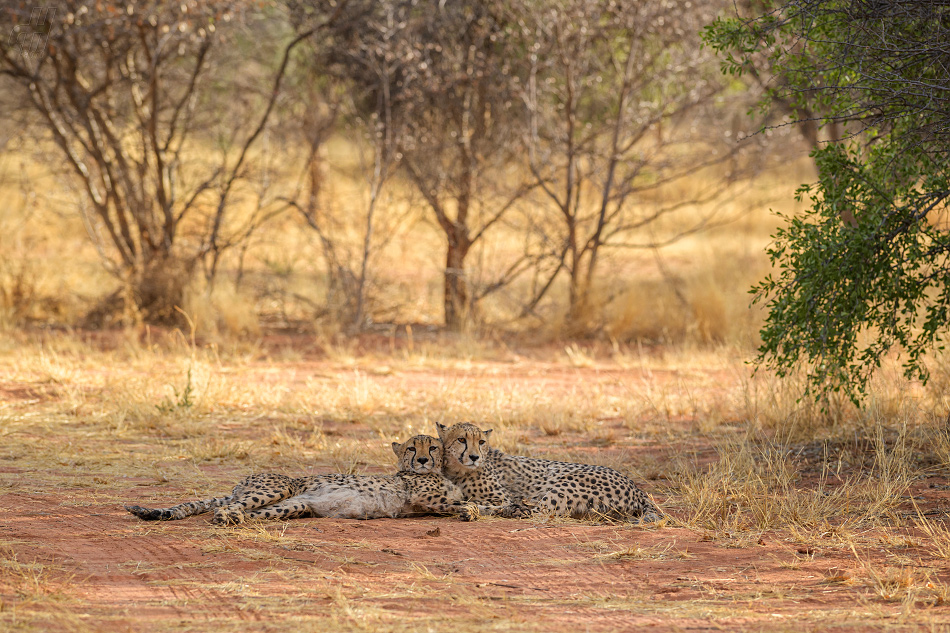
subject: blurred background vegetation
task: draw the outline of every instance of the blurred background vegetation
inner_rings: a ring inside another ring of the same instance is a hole
[[[538,341],[584,338],[621,342],[757,345],[762,313],[749,307],[748,288],[771,269],[764,250],[778,222],[770,210],[797,213],[793,190],[816,177],[808,152],[821,142],[821,130],[781,125],[795,113],[780,104],[748,114],[764,90],[760,77],[724,77],[714,51],[701,45],[700,30],[734,5],[729,1],[497,0],[473,3],[422,0],[143,2],[132,4],[89,0],[61,2],[37,15],[30,4],[3,1],[0,67],[0,328],[45,327],[105,328],[144,324],[189,328],[205,339],[283,331],[347,334],[421,326],[482,334],[502,331]]]

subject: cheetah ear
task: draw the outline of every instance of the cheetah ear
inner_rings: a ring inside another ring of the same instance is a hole
[[[397,456],[399,456],[402,445],[397,442],[393,442],[392,444],[392,448],[394,452]]]
[[[492,432],[492,429],[489,429],[482,432],[486,440],[488,440]]]
[[[440,440],[444,441],[446,435],[449,427],[438,422],[435,422]]]

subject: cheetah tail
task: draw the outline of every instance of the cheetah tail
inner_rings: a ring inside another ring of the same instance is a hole
[[[192,516],[205,513],[227,504],[231,497],[224,497],[184,503],[169,508],[159,509],[146,508],[136,505],[126,505],[125,509],[143,520],[150,521],[158,520],[162,521],[183,519]]]

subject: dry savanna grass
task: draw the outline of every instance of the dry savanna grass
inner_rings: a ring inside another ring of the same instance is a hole
[[[342,337],[318,237],[289,214],[263,227],[246,246],[226,255],[213,290],[196,279],[181,310],[189,326],[184,332],[148,328],[127,314],[120,329],[93,331],[74,327],[121,283],[106,273],[74,210],[77,193],[34,153],[7,151],[0,162],[0,396],[0,630],[37,631],[209,630],[382,631],[748,630],[943,629],[950,625],[950,531],[945,510],[950,494],[950,430],[947,426],[950,355],[934,358],[930,385],[906,384],[895,361],[882,369],[863,412],[833,398],[821,406],[798,400],[798,382],[749,372],[761,313],[750,309],[747,288],[770,267],[763,251],[777,222],[767,209],[795,212],[789,193],[812,176],[806,159],[763,174],[717,213],[725,222],[663,248],[607,251],[583,319],[600,335],[588,340],[563,340],[565,285],[555,286],[538,319],[512,320],[528,290],[526,280],[491,296],[479,305],[490,327],[457,336],[434,334],[440,316],[443,240],[399,182],[380,203],[379,234],[394,238],[373,253],[368,309],[377,326],[358,337]],[[308,519],[213,529],[204,517],[160,524],[142,523],[121,509],[125,503],[160,506],[226,493],[243,475],[267,470],[291,474],[391,472],[391,441],[434,431],[433,422],[473,421],[494,431],[492,443],[513,453],[610,466],[642,482],[669,515],[660,525],[644,526],[558,519],[539,522],[485,518],[465,524],[447,518],[359,521]],[[366,185],[354,174],[352,148],[333,140],[325,149],[339,252],[349,265],[361,248]],[[471,255],[473,279],[486,281],[522,252],[523,240],[510,223],[499,223]],[[645,236],[661,241],[709,210],[688,208]],[[232,216],[238,223],[250,212],[237,203]]]
[[[626,342],[753,345],[761,313],[750,309],[747,288],[770,269],[764,250],[778,221],[769,210],[792,212],[802,207],[790,199],[797,184],[814,179],[809,159],[795,154],[736,189],[729,201],[712,209],[687,205],[631,241],[662,243],[712,214],[710,227],[661,249],[605,249],[581,322],[605,339]],[[108,307],[103,300],[122,288],[122,280],[108,273],[100,257],[111,253],[107,242],[98,251],[87,235],[76,206],[81,196],[41,143],[39,147],[8,147],[0,157],[0,198],[6,202],[0,223],[0,328],[8,330],[26,324],[82,325]],[[201,340],[226,344],[229,339],[256,337],[270,325],[294,325],[332,336],[352,324],[341,321],[344,300],[329,287],[334,268],[326,262],[321,238],[297,216],[287,213],[262,226],[245,245],[224,253],[216,283],[210,288],[197,268],[180,310]],[[406,184],[395,179],[380,202],[366,289],[368,317],[375,323],[441,324],[445,238]],[[331,220],[337,264],[358,271],[364,238],[366,186],[354,148],[341,139],[331,139],[321,160],[333,178],[327,178],[326,207],[334,210]],[[558,340],[563,335],[567,282],[561,278],[552,288],[549,299],[536,308],[536,318],[518,319],[525,299],[540,280],[528,275],[479,302],[483,322],[535,339]],[[525,230],[515,217],[488,232],[469,256],[467,273],[476,287],[489,284],[525,252]],[[296,186],[299,176],[290,157],[287,165],[271,165],[273,157],[255,156],[270,167],[275,196]],[[228,217],[233,229],[244,226],[254,209],[251,194],[237,197]],[[683,191],[664,191],[666,203],[688,193],[689,183],[682,182]],[[109,315],[116,323],[135,323],[135,313]],[[647,196],[640,203],[647,214],[656,201]],[[704,172],[693,180],[714,179],[717,174]],[[69,253],[69,266],[62,265],[61,253]],[[535,209],[539,201],[528,200],[525,207]]]
[[[0,528],[0,623],[11,630],[258,630],[262,623],[275,630],[565,630],[580,627],[603,632],[649,626],[662,630],[711,625],[737,630],[822,629],[831,619],[845,631],[885,625],[940,628],[950,623],[950,533],[944,512],[950,488],[943,393],[893,379],[876,384],[877,405],[864,413],[843,408],[805,428],[806,412],[820,413],[782,393],[783,385],[763,375],[750,377],[741,347],[630,347],[614,343],[516,348],[477,340],[417,335],[412,347],[380,337],[347,342],[302,338],[196,346],[187,334],[130,330],[86,336],[14,332],[0,343]],[[362,522],[310,519],[213,529],[204,517],[158,524],[140,522],[121,509],[126,502],[157,506],[224,493],[245,473],[389,472],[394,464],[389,442],[432,430],[435,421],[471,420],[494,429],[493,442],[512,453],[609,465],[638,479],[670,515],[659,527],[558,519],[540,523],[487,517],[471,524],[438,518]]]

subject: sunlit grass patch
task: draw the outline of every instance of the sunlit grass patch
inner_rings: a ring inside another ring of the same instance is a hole
[[[748,435],[736,440],[727,440],[717,448],[718,460],[704,470],[687,465],[674,485],[686,512],[685,524],[708,530],[762,530],[791,527],[813,529],[830,521],[847,525],[884,518],[898,506],[919,471],[907,454],[906,437],[902,436],[893,450],[887,450],[880,435],[871,471],[842,478],[833,476],[827,470],[823,471],[814,485],[800,485],[798,471],[793,461],[794,453],[790,448]]]

